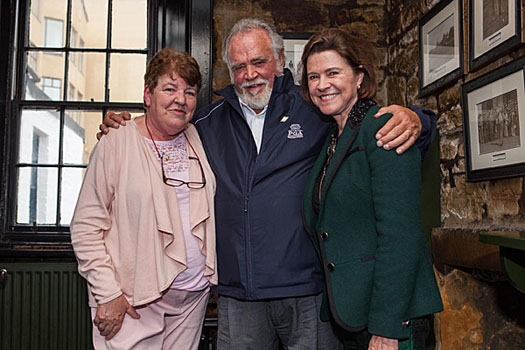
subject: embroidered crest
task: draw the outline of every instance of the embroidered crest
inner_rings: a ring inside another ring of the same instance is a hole
[[[289,129],[288,132],[288,139],[292,139],[303,138],[303,131],[301,128],[300,124],[291,124]]]

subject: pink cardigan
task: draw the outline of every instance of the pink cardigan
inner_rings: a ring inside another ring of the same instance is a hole
[[[163,184],[160,163],[154,156],[150,147],[145,141],[134,122],[128,122],[128,126],[114,130],[100,140],[93,150],[70,227],[72,244],[79,264],[79,272],[88,282],[90,306],[108,302],[123,294],[132,306],[142,305],[157,299],[172,283],[178,274],[186,268],[186,251],[175,188]],[[199,157],[205,172],[206,186],[202,189],[190,189],[190,222],[192,234],[198,238],[202,253],[206,256],[205,277],[213,284],[217,284],[217,273],[215,249],[215,229],[214,208],[215,178],[208,162],[195,127],[191,123],[185,132]],[[190,179],[200,179],[200,170],[196,162],[189,162]]]

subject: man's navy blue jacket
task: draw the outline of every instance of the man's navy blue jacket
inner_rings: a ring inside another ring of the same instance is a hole
[[[215,198],[217,251],[219,284],[215,289],[219,294],[244,300],[254,300],[312,295],[322,292],[324,288],[320,263],[310,239],[303,226],[301,213],[303,192],[308,175],[320,151],[330,124],[311,106],[302,99],[299,87],[295,86],[290,72],[286,69],[284,75],[275,79],[272,93],[265,118],[261,148],[258,155],[250,128],[244,118],[232,84],[216,93],[225,98],[197,111],[193,121],[202,139],[208,158],[216,177],[217,185]],[[418,144],[425,149],[432,140],[435,127],[435,116],[431,111],[417,110],[423,123],[423,138]]]

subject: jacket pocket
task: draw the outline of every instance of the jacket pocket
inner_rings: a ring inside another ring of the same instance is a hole
[[[365,257],[360,259],[361,262],[363,263],[377,259],[376,258],[376,257],[374,254],[373,256]]]
[[[348,154],[345,155],[345,159],[351,155],[357,152],[360,152],[365,150],[365,147],[363,146],[358,146],[360,147],[356,147],[346,153]]]
[[[331,274],[332,284],[332,290],[334,301],[334,305],[341,320],[351,326],[357,326],[366,325],[368,321],[368,314],[370,299],[372,293],[374,272],[375,268],[375,255],[374,259],[370,259],[365,262],[362,261],[368,258],[358,258],[346,263],[337,264]]]

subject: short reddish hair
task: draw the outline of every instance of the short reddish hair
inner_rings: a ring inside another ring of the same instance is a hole
[[[148,88],[150,92],[153,92],[157,84],[159,79],[162,75],[174,72],[178,74],[188,85],[196,86],[198,92],[200,90],[202,82],[202,78],[198,64],[195,59],[185,52],[177,52],[170,48],[164,48],[158,52],[149,62],[144,77],[144,83]]]

